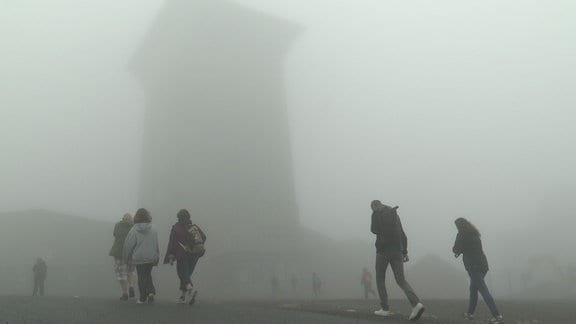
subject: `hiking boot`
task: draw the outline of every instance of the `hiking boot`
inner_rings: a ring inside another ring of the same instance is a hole
[[[424,305],[422,303],[418,303],[413,309],[409,317],[410,322],[411,321],[415,321],[419,319],[422,315],[424,313],[425,309]]]
[[[150,293],[147,298],[148,305],[149,304],[153,304],[154,302],[154,296],[156,296],[152,293]]]
[[[133,287],[129,287],[129,298],[135,298],[135,292]]]
[[[469,320],[474,320],[474,316],[473,314],[465,313],[463,315],[464,319]]]
[[[128,294],[123,294],[120,298],[121,301],[126,301],[130,298],[128,298]]]
[[[389,317],[395,315],[395,313],[389,310],[385,310],[381,309],[380,310],[374,311],[374,315],[385,317]]]
[[[505,323],[503,317],[500,315],[495,317],[491,319],[490,319],[488,323],[491,324],[503,324]]]

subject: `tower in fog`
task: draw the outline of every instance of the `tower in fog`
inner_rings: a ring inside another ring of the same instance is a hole
[[[166,225],[174,221],[176,212],[181,208],[188,208],[194,220],[207,229],[211,246],[217,245],[221,249],[250,250],[265,248],[265,242],[290,238],[285,234],[298,227],[298,218],[294,192],[290,143],[285,100],[284,69],[284,57],[298,31],[296,26],[249,9],[227,0],[167,0],[148,33],[133,62],[133,70],[144,90],[147,100],[140,194],[140,205],[150,209],[156,222]]]

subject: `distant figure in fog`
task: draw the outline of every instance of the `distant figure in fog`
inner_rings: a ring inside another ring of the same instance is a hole
[[[279,290],[279,279],[277,275],[275,274],[273,274],[270,279],[270,282],[273,294],[276,295],[278,294]]]
[[[193,304],[195,301],[196,292],[194,292],[191,278],[200,257],[204,255],[205,251],[204,244],[206,240],[206,236],[199,226],[192,223],[190,213],[185,209],[181,209],[177,215],[178,221],[172,228],[166,254],[163,263],[173,265],[176,261],[176,268],[180,283],[179,287],[181,294],[177,302],[183,304]]]
[[[127,212],[120,221],[116,223],[113,233],[114,238],[114,242],[109,254],[114,258],[114,270],[116,277],[120,284],[122,291],[122,296],[119,298],[124,301],[128,300],[130,298],[135,298],[134,285],[134,273],[135,269],[133,265],[129,265],[123,261],[123,249],[126,238],[133,225],[133,217]]]
[[[372,275],[368,270],[367,268],[364,268],[362,274],[361,279],[361,283],[364,288],[364,295],[365,299],[368,299],[369,295],[371,295],[376,298],[376,294],[372,286]]]
[[[123,260],[126,264],[135,265],[138,277],[139,298],[137,303],[142,304],[147,302],[153,304],[156,292],[151,274],[153,267],[157,265],[159,261],[159,254],[158,237],[156,229],[151,223],[152,218],[149,212],[143,208],[139,208],[134,217],[134,225],[129,232],[126,238],[123,249]]]
[[[406,295],[413,308],[408,320],[418,320],[422,315],[425,310],[425,308],[405,278],[403,263],[409,261],[407,249],[407,239],[397,212],[398,207],[392,207],[384,205],[378,199],[371,202],[372,215],[371,220],[371,232],[376,234],[376,282],[381,304],[381,309],[374,312],[375,315],[388,317],[394,314],[389,308],[387,292],[385,282],[386,272],[389,265],[391,266],[396,282]]]
[[[39,295],[44,297],[44,291],[45,281],[47,277],[47,264],[42,258],[38,257],[33,267],[34,287],[33,292],[33,296]]]
[[[312,276],[312,285],[314,296],[316,297],[320,296],[322,283],[319,276],[315,271]]]
[[[484,279],[489,269],[488,262],[483,250],[480,233],[474,225],[464,218],[458,218],[455,222],[458,232],[453,249],[456,258],[463,254],[463,261],[465,268],[469,275],[470,279],[470,297],[468,311],[464,315],[465,319],[474,320],[474,314],[477,304],[479,291],[492,314],[493,318],[488,322],[492,324],[498,324],[505,323],[498,310],[494,300],[489,291]]]
[[[298,283],[298,279],[295,274],[292,274],[291,277],[290,281],[292,289],[295,292],[297,289]]]

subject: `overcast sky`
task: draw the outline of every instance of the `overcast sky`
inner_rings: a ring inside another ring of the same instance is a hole
[[[545,227],[544,218],[571,228],[576,210],[570,204],[576,193],[576,150],[573,143],[576,133],[576,73],[576,4],[572,1],[427,1],[241,0],[242,4],[293,22],[303,27],[286,60],[287,91],[298,202],[302,223],[334,238],[372,239],[368,232],[371,199],[398,206],[410,239],[425,230],[441,239],[431,244],[438,250],[450,245],[454,235],[452,220],[461,216],[468,217],[486,233]],[[0,211],[40,208],[111,220],[135,209],[139,176],[144,100],[141,88],[127,66],[163,2],[159,0],[91,1],[67,0],[0,0],[0,153]],[[416,239],[415,248],[425,249],[429,242]]]

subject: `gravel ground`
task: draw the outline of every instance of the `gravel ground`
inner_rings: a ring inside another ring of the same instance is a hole
[[[96,298],[50,297],[39,298],[10,296],[2,296],[0,300],[0,324],[15,323],[43,324],[78,323],[189,323],[287,324],[291,323],[316,324],[363,324],[378,322],[390,324],[410,323],[405,319],[410,310],[406,302],[398,301],[392,303],[392,307],[400,313],[394,317],[385,319],[374,317],[371,313],[377,305],[376,301],[345,300],[333,301],[271,301],[215,302],[201,301],[194,306],[178,305],[170,300],[159,300],[153,305],[138,305],[133,302],[121,302],[113,298],[108,299]],[[576,310],[574,302],[506,302],[500,304],[508,323],[519,324],[561,324],[576,323]],[[459,319],[465,306],[465,301],[426,301],[428,310],[419,323],[428,324],[440,324],[472,323]],[[480,303],[476,323],[485,323],[488,318],[484,305]]]

